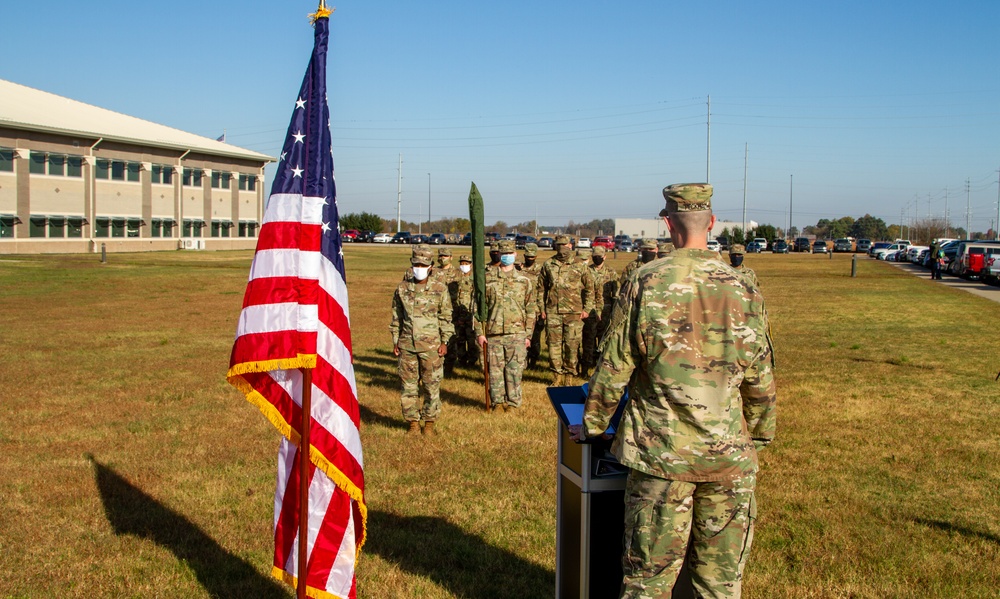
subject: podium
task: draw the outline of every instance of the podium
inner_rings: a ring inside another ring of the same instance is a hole
[[[575,419],[576,409],[564,410],[566,405],[583,404],[588,394],[585,387],[555,387],[547,389],[550,399],[560,417],[558,423],[556,538],[556,599],[616,599],[621,593],[625,486],[629,469],[618,462],[610,451],[612,440],[593,440],[587,443],[577,443],[570,438],[565,418]],[[672,593],[673,599],[694,599],[686,564]],[[620,407],[611,423],[616,427],[622,411]]]

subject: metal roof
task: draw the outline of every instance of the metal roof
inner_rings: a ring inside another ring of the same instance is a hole
[[[46,92],[0,79],[0,125],[17,129],[56,133],[94,138],[140,145],[202,153],[217,156],[247,159],[265,162],[275,162],[273,157],[218,141]]]

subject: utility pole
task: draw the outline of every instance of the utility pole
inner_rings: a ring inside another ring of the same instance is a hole
[[[946,191],[945,200],[945,217],[946,227],[945,238],[950,237],[950,223],[949,202],[949,198],[948,189],[946,186],[945,193]]]
[[[901,207],[901,213],[899,229],[899,239],[905,239],[904,233],[904,215],[905,207]]]
[[[745,142],[745,152],[744,171],[743,194],[743,219],[742,228],[744,240],[747,238],[746,229],[746,212],[747,190],[747,176],[748,154],[748,143]]]
[[[997,230],[1000,229],[1000,169],[998,169],[998,193],[997,210],[997,214],[996,225],[994,229],[994,239],[1000,242],[1000,231]]]
[[[968,177],[965,184],[967,195],[966,232],[966,239],[971,239],[971,219],[970,186],[970,181]]]
[[[397,174],[398,172],[397,183],[397,233],[401,231],[401,167],[402,163],[401,154],[400,152]]]
[[[710,134],[711,123],[710,94],[707,98],[707,146],[706,169],[706,183],[710,183],[710,172],[711,150],[711,132]]]
[[[790,175],[790,188],[789,211],[789,218],[788,227],[789,235],[790,237],[790,232],[793,225],[792,222],[793,214],[792,216],[793,200],[793,179],[794,175]]]

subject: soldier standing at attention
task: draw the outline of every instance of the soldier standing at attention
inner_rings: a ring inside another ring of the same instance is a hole
[[[490,249],[489,253],[490,261],[485,267],[487,271],[491,269],[499,266],[499,261],[500,257],[499,250],[499,240],[494,240],[490,242]]]
[[[659,242],[657,245],[657,259],[665,257],[671,253],[674,249],[673,243],[669,242]]]
[[[554,386],[569,385],[577,371],[577,356],[581,342],[583,321],[593,307],[592,288],[587,270],[580,262],[575,260],[569,237],[565,235],[558,235],[555,240],[556,256],[544,262],[538,283],[540,292],[544,295],[542,302],[544,309],[542,316],[546,321],[546,335],[549,347],[550,368],[554,375]]]
[[[762,295],[707,247],[707,235],[715,220],[711,210],[711,185],[700,183],[664,187],[667,222],[677,248],[671,255],[639,269],[621,290],[602,349],[602,360],[592,377],[582,426],[571,427],[575,440],[604,433],[627,384],[630,394],[612,448],[621,463],[631,468],[626,485],[623,599],[669,597],[688,551],[695,597],[740,597],[743,570],[751,547],[756,509],[754,494],[758,464],[757,453],[774,438],[776,396]]]
[[[729,249],[729,258],[731,266],[736,270],[743,274],[752,285],[759,289],[759,283],[755,272],[744,264],[745,245],[740,244],[732,244]]]
[[[449,292],[449,297],[452,305],[453,323],[456,327],[457,334],[456,313],[456,305],[457,299],[459,270],[452,265],[452,251],[448,248],[440,248],[437,253],[438,266],[432,270],[432,275],[445,284]],[[444,357],[444,376],[452,376],[458,355],[456,348],[458,341],[456,333],[449,342],[448,351]]]
[[[515,242],[511,240],[503,240],[499,242],[500,266],[486,273],[486,299],[487,321],[474,320],[478,345],[487,344],[487,358],[489,362],[489,383],[494,412],[501,410],[508,411],[520,407],[522,398],[521,389],[521,380],[526,361],[526,352],[530,342],[528,334],[534,327],[536,303],[534,281],[515,269],[514,262],[516,257]]]
[[[462,254],[459,258],[459,271],[457,277],[457,294],[453,307],[454,311],[453,320],[455,324],[456,358],[463,365],[467,367],[475,366],[479,357],[479,346],[476,342],[473,323],[474,305],[474,287],[472,271],[472,259],[470,255]]]
[[[545,322],[541,315],[545,307],[541,304],[542,294],[537,291],[537,285],[542,266],[536,259],[538,249],[536,243],[526,243],[524,251],[524,264],[520,269],[520,273],[530,278],[536,287],[535,297],[538,304],[536,308],[536,318],[533,330],[531,334],[530,346],[527,353],[527,366],[534,369],[540,355],[541,337]]]
[[[409,433],[420,432],[419,420],[424,420],[424,435],[434,435],[434,424],[441,412],[440,383],[443,376],[443,357],[447,351],[447,344],[454,333],[451,303],[447,287],[436,277],[429,276],[434,256],[429,248],[423,245],[412,248],[411,273],[398,285],[393,298],[390,330],[393,338],[393,354],[399,357],[398,372],[402,382],[401,405],[404,419],[409,423]],[[424,403],[420,405],[420,386],[421,382],[426,395]]]
[[[656,240],[651,238],[643,238],[640,244],[636,260],[627,264],[622,273],[619,283],[619,287],[623,286],[625,282],[635,270],[644,264],[646,264],[657,258],[658,249]]]
[[[607,326],[611,309],[614,304],[618,289],[618,274],[611,265],[605,264],[606,248],[600,246],[593,249],[592,263],[589,267],[593,287],[594,307],[584,324],[583,335],[584,358],[583,363],[583,373],[585,377],[589,377],[589,372],[597,365],[597,348]]]

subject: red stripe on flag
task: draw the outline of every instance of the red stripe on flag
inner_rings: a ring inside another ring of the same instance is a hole
[[[256,251],[276,249],[297,249],[318,251],[320,247],[320,241],[322,237],[322,226],[288,221],[265,222],[261,227]]]
[[[347,378],[330,364],[321,356],[317,356],[314,384],[327,395],[350,417],[355,429],[360,429],[359,404],[352,388]]]
[[[279,331],[274,332],[244,334],[235,340],[230,363],[230,367],[243,363],[260,362],[297,358],[299,354],[316,354],[317,332]]]
[[[274,566],[284,571],[289,558],[296,547],[295,541],[299,525],[300,470],[298,455],[298,448],[293,455],[293,467],[286,486],[282,495],[279,515],[275,529],[275,543]],[[315,465],[310,465],[310,483],[316,469]]]
[[[263,277],[249,281],[244,297],[243,308],[251,306],[285,303],[296,303],[305,304],[314,303],[305,298],[318,298],[318,281],[311,279],[301,279],[297,277]]]
[[[351,511],[350,498],[342,489],[336,487],[321,524],[309,558],[309,566],[307,582],[311,586],[323,589],[327,588],[327,582],[343,541]]]
[[[335,298],[320,288],[318,291],[317,303],[318,307],[318,319],[339,337],[349,353],[353,356],[353,351],[351,337],[350,324],[347,315],[342,306]],[[342,288],[344,296],[346,296],[346,288]]]

